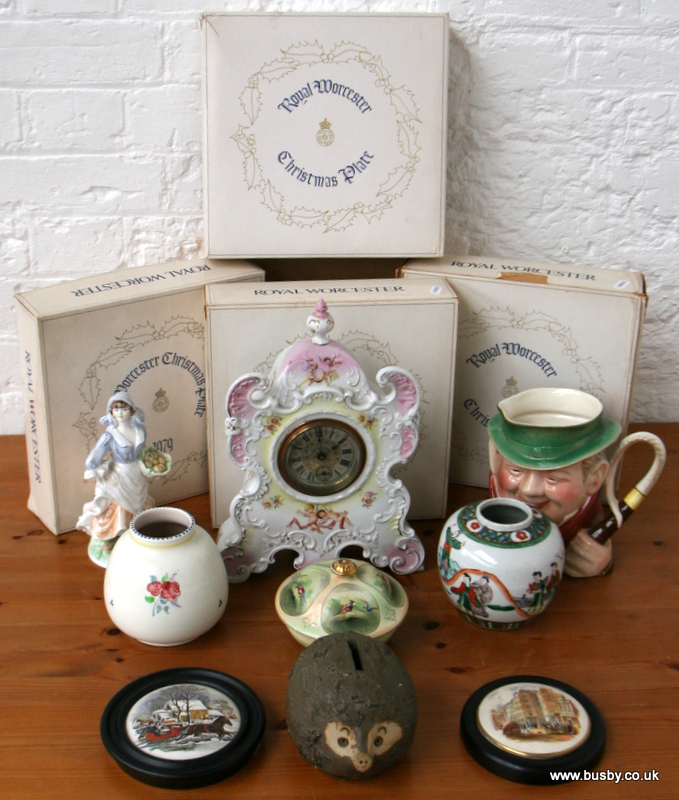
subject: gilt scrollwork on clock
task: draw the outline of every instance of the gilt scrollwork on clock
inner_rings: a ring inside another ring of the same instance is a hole
[[[364,368],[367,366],[376,372],[383,367],[396,366],[399,362],[393,346],[371,332],[356,330],[351,330],[338,336],[337,341],[358,358],[360,353]],[[415,380],[419,393],[420,402],[419,421],[419,431],[416,450],[408,461],[396,465],[394,469],[394,475],[406,474],[412,463],[413,459],[427,437],[428,426],[427,421],[427,407],[429,403],[422,377],[409,364],[407,368],[411,377]],[[253,368],[252,374],[268,374],[280,352],[269,353],[267,357]],[[287,340],[285,345],[289,346],[301,340],[305,335],[301,334],[296,337]],[[274,415],[266,424],[275,427],[280,424],[279,418]],[[370,424],[369,420],[364,424]]]

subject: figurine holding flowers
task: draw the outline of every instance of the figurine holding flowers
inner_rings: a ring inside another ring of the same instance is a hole
[[[86,460],[85,479],[96,478],[94,499],[84,505],[83,512],[76,525],[76,529],[86,531],[91,538],[87,553],[94,563],[105,567],[116,540],[127,529],[132,518],[138,513],[155,505],[153,498],[148,493],[148,478],[167,474],[171,467],[171,456],[159,452],[156,448],[146,447],[145,415],[127,392],[117,392],[107,402],[107,414],[100,419],[105,430]]]

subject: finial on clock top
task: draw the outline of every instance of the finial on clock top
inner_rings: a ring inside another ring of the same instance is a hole
[[[315,344],[324,345],[330,341],[327,335],[334,328],[334,320],[328,311],[327,304],[323,299],[319,299],[317,303],[314,312],[307,318],[307,326],[313,334],[312,340]]]

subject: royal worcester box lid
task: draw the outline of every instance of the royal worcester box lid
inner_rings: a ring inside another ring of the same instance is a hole
[[[405,306],[413,304],[458,304],[457,295],[445,280],[437,277],[429,278],[423,277],[406,281],[396,278],[352,280],[297,281],[251,285],[241,284],[212,284],[205,287],[207,309],[222,307],[234,308],[256,306],[268,307],[287,306],[313,307],[320,298],[324,299],[329,306],[352,305],[401,304]]]
[[[174,469],[167,475],[154,477],[149,493],[158,505],[207,492],[205,324],[204,285],[212,281],[263,281],[264,270],[244,262],[229,265],[196,259],[122,270],[91,276],[16,295],[16,312],[22,371],[30,483],[29,507],[54,534],[73,530],[85,504],[93,499],[94,481],[84,478],[86,458],[105,429],[99,421],[106,412],[108,399],[116,392],[128,391],[145,414],[146,444],[171,455]]]
[[[103,273],[65,282],[15,295],[16,300],[37,318],[45,319],[132,301],[146,300],[157,296],[171,294],[199,288],[206,284],[222,281],[264,281],[264,271],[253,264],[243,261],[220,262],[210,259],[197,259],[170,262]]]
[[[217,257],[388,257],[441,255],[444,235],[447,109],[448,16],[444,14],[265,14],[231,13],[204,16],[204,180],[207,254]]]
[[[577,389],[590,393],[602,402],[605,414],[626,429],[630,408],[634,374],[647,301],[643,273],[528,262],[499,258],[447,256],[437,260],[412,260],[399,271],[404,279],[446,278],[460,299],[450,480],[454,482],[482,486],[488,485],[488,425],[500,401],[526,389],[548,387]]]
[[[641,272],[571,266],[563,264],[549,264],[495,257],[455,256],[447,255],[437,259],[413,261],[407,263],[400,271],[405,276],[409,273],[413,275],[427,275],[443,277],[456,280],[466,280],[511,281],[566,288],[577,288],[592,291],[610,292],[618,294],[645,295],[645,280]]]

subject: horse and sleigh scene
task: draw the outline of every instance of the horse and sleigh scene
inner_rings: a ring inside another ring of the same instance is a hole
[[[128,715],[126,725],[128,735],[133,743],[142,750],[149,751],[156,757],[172,760],[202,756],[219,750],[230,743],[240,728],[241,720],[238,710],[226,695],[210,687],[191,684],[176,684],[151,692],[135,703]]]

